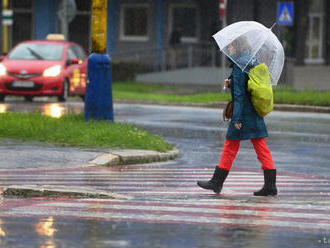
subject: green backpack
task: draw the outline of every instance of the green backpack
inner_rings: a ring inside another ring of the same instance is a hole
[[[270,113],[273,109],[273,92],[272,88],[271,81],[267,65],[264,62],[250,69],[249,71],[248,90],[251,94],[251,100],[254,107],[257,113],[261,117],[263,117]]]

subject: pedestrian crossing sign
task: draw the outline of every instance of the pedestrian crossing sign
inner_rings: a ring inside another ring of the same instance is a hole
[[[294,6],[293,2],[280,2],[278,3],[277,14],[277,21],[278,25],[288,26],[293,25],[294,17]]]

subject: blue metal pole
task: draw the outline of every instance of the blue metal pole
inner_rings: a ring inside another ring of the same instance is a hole
[[[157,3],[157,61],[159,66],[161,67],[163,62],[163,22],[164,21],[163,19],[164,5],[163,0],[158,0]]]
[[[86,87],[85,106],[84,117],[85,115],[85,120],[94,119],[104,119],[114,121],[113,108],[112,92],[111,69],[111,62],[110,58],[108,54],[92,53],[88,59],[88,82]]]
[[[107,39],[107,23],[108,25],[107,14],[108,10],[107,5],[107,0],[94,0],[92,3],[92,49],[93,53],[88,57],[88,82],[86,87],[85,104],[85,110],[84,112],[85,120],[94,119],[104,119],[112,121],[114,120],[113,111],[112,90],[111,69],[111,61],[109,56],[106,52]]]

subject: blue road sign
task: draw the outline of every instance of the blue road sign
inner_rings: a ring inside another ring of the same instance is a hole
[[[277,21],[278,25],[282,25],[286,26],[287,25],[293,25],[294,19],[294,6],[293,2],[280,2],[278,3],[277,14]]]

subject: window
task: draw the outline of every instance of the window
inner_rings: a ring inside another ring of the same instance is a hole
[[[14,46],[20,42],[25,40],[29,40],[32,39],[32,25],[33,21],[32,12],[32,0],[15,0],[9,2],[11,7],[14,11],[13,16],[14,22],[12,26],[10,27],[12,34],[12,39],[10,42],[11,45]],[[26,25],[22,25],[23,22]]]
[[[14,0],[13,3],[13,8],[17,8],[26,9],[26,8],[31,9],[32,5],[32,1],[30,0]]]
[[[80,47],[76,46],[74,46],[72,47],[74,51],[77,56],[77,58],[81,60],[85,60],[85,55],[83,51]]]
[[[30,60],[50,60],[57,61],[62,59],[63,51],[63,45],[47,44],[21,43],[23,44],[18,45],[8,56],[9,59]]]
[[[76,59],[77,57],[76,53],[75,53],[73,45],[72,47],[71,45],[68,49],[67,56],[67,60],[70,60],[74,58]]]
[[[309,64],[320,64],[324,63],[324,50],[325,24],[324,9],[325,9],[323,0],[315,0],[311,2],[309,17],[309,21],[308,34],[305,45],[305,62]]]
[[[196,42],[198,39],[199,22],[198,19],[198,10],[196,6],[194,5],[173,5],[171,6],[170,17],[171,22],[170,25],[170,30],[169,34],[173,30],[178,27],[181,27],[182,31],[182,41],[191,42]]]
[[[90,51],[91,46],[90,35],[90,26],[91,4],[91,0],[78,0],[80,1],[76,1],[77,8],[77,12],[75,17],[69,24],[69,38],[68,40],[75,42],[82,46],[85,50],[86,51]],[[58,23],[60,24],[60,20]]]
[[[120,29],[121,33],[120,37],[122,41],[123,40],[146,41],[148,40],[148,9],[149,9],[147,5],[123,5],[121,11],[121,17],[120,19],[122,20]]]

